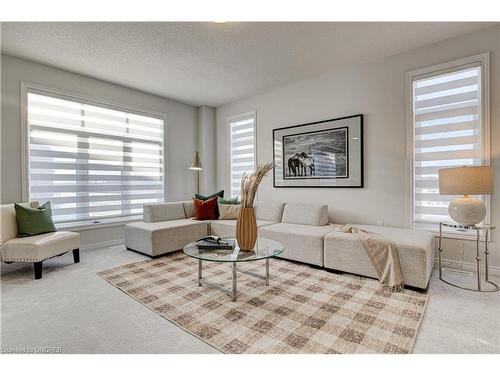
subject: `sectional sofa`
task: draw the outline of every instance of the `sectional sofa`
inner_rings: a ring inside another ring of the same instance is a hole
[[[258,202],[255,208],[259,236],[276,240],[284,244],[286,250],[280,257],[309,264],[314,266],[376,278],[376,275],[357,237],[352,234],[335,231],[329,223],[327,205],[319,205],[272,202]],[[222,220],[200,221],[194,220],[194,207],[191,201],[165,203],[144,205],[144,221],[127,224],[125,228],[125,244],[128,249],[137,251],[154,257],[182,249],[186,244],[209,234],[225,237],[235,237],[236,220]],[[420,230],[361,225],[359,227],[385,236],[395,242],[397,247],[404,279],[405,285],[426,289],[434,265],[434,238],[431,232]]]

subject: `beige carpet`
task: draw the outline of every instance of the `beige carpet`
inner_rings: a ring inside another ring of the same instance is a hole
[[[197,285],[197,261],[179,252],[160,258],[138,262],[99,272],[101,277],[160,315],[224,353],[407,353],[411,352],[426,306],[428,294],[407,290],[402,293],[393,293],[385,288],[381,288],[376,280],[349,275],[341,275],[278,259],[271,259],[270,286],[265,286],[264,280],[238,272],[238,302],[231,302],[230,297],[219,290]],[[211,282],[220,284],[227,288],[231,287],[231,264],[203,262],[203,278]],[[239,263],[239,269],[263,274],[265,270],[265,261]]]

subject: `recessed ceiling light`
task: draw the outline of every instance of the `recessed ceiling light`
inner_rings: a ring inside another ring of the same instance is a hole
[[[212,22],[216,23],[221,24],[223,23],[226,23],[228,21],[222,20],[216,20]]]
[[[359,140],[359,137],[354,137],[351,139],[355,140]]]

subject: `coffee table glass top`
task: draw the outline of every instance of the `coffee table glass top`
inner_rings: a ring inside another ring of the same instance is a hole
[[[185,246],[183,250],[186,255],[197,259],[209,261],[224,262],[239,262],[252,261],[269,258],[279,255],[284,251],[284,245],[276,241],[258,237],[254,250],[250,251],[241,251],[237,243],[236,244],[234,250],[204,250],[198,249],[194,242],[191,243]]]

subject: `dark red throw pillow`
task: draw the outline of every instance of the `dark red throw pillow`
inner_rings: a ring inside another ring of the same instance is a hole
[[[215,197],[204,201],[194,198],[193,199],[194,206],[195,210],[195,220],[213,220],[218,218],[217,207],[217,197]]]

